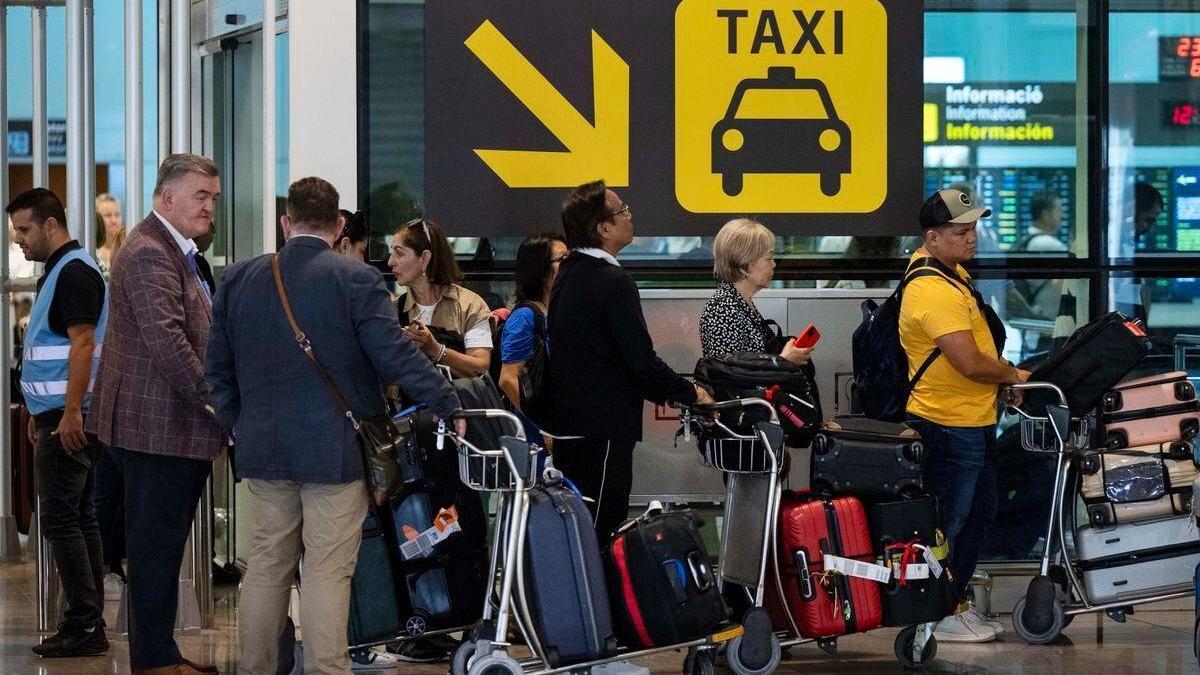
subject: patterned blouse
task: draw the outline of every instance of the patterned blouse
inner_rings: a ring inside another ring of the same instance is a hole
[[[735,352],[752,351],[767,351],[768,335],[763,325],[764,319],[756,307],[745,299],[731,283],[722,281],[703,309],[699,323],[700,335],[703,357],[710,358]]]

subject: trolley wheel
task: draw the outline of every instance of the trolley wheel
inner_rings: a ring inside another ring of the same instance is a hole
[[[920,667],[935,659],[937,652],[937,644],[936,637],[931,634],[921,652],[919,660],[914,660],[913,653],[917,631],[917,626],[910,626],[900,631],[894,642],[894,653],[901,664],[907,668],[915,668]]]
[[[524,675],[524,671],[518,662],[506,653],[492,653],[475,659],[468,671],[468,675]]]
[[[693,647],[689,649],[683,665],[683,675],[713,675],[715,670],[715,651],[710,648],[703,648]]]
[[[782,657],[782,652],[779,640],[773,633],[765,646],[754,646],[745,641],[743,636],[736,637],[728,643],[726,650],[726,656],[730,669],[737,675],[766,675],[773,672],[778,666]]]
[[[467,675],[472,660],[475,655],[477,646],[477,640],[469,636],[468,638],[456,648],[452,655],[451,664],[451,675]]]
[[[1023,615],[1027,598],[1022,597],[1014,607],[1012,617],[1014,630],[1027,644],[1042,645],[1051,643],[1060,635],[1066,624],[1066,619],[1063,604],[1056,602],[1052,605],[1053,619],[1050,626],[1045,631],[1037,632],[1030,629],[1024,624]]]

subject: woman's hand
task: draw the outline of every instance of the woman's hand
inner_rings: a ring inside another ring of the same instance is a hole
[[[431,358],[436,357],[441,347],[429,329],[419,321],[412,321],[404,330],[424,354]]]
[[[788,339],[782,351],[781,356],[790,362],[796,365],[803,365],[810,362],[812,353],[814,348],[812,347],[804,348],[796,347],[793,340]]]

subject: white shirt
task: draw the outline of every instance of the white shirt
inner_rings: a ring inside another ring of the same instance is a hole
[[[1067,245],[1055,236],[1040,229],[1035,226],[1030,226],[1027,234],[1031,235],[1024,249],[1027,252],[1037,252],[1041,253],[1052,252],[1056,253],[1069,251]]]
[[[580,253],[609,262],[611,264],[619,267],[620,265],[616,258],[603,249],[590,247],[575,249]]]
[[[152,213],[161,221],[166,228],[185,256],[198,251],[197,247],[193,240],[182,236],[173,226],[170,222],[157,211],[152,209]]]
[[[494,348],[490,320],[485,320],[469,329],[463,337],[465,349],[478,348]],[[428,326],[432,320],[437,305],[424,305],[416,303],[416,307],[418,311],[417,319],[423,324]]]

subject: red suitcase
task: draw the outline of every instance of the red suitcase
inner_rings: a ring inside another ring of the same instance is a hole
[[[852,496],[828,500],[804,500],[786,501],[781,505],[778,550],[780,574],[785,601],[803,637],[823,639],[874,629],[882,624],[882,605],[878,582],[834,573],[825,574],[824,555],[828,554],[873,564],[875,557],[866,514],[861,502]],[[776,597],[772,597],[768,607],[777,629],[791,628]]]
[[[1106,447],[1114,449],[1189,440],[1200,431],[1200,403],[1197,399],[1196,390],[1183,370],[1170,373],[1127,381],[1105,394],[1101,404],[1102,421],[1104,425]]]

